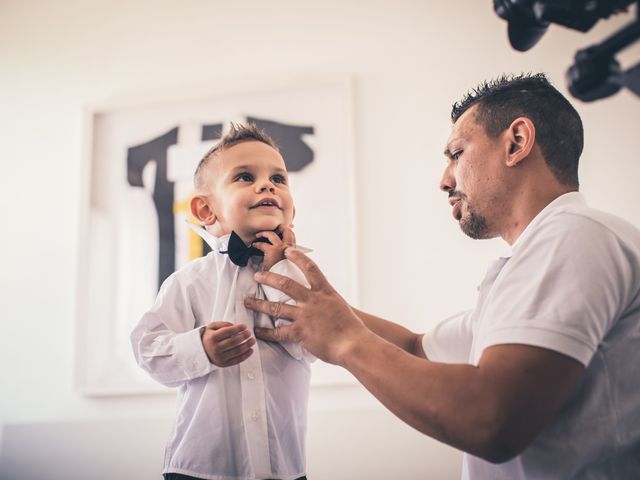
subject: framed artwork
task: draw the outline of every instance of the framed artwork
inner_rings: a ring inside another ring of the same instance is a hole
[[[207,253],[207,246],[187,226],[193,173],[198,162],[232,122],[254,122],[274,138],[286,161],[296,208],[295,233],[299,244],[314,249],[310,255],[321,267],[334,286],[352,303],[356,303],[353,130],[351,85],[349,81],[334,81],[311,86],[139,105],[107,105],[92,109],[87,116],[87,167],[85,173],[77,313],[77,387],[83,393],[89,395],[114,395],[172,391],[154,382],[136,366],[128,336],[140,318],[152,305],[160,285],[174,271],[193,259]],[[313,364],[312,386],[353,382],[352,376],[341,369],[318,361]]]

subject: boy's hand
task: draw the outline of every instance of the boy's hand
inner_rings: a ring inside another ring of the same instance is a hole
[[[296,241],[294,233],[289,226],[280,225],[275,231],[282,233],[282,240],[274,231],[268,231],[260,232],[255,236],[265,238],[271,243],[261,242],[255,242],[251,245],[264,253],[264,270],[268,271],[277,263],[285,258],[284,251],[286,248],[295,246]]]
[[[220,367],[227,367],[240,363],[248,358],[254,352],[251,348],[256,342],[247,326],[243,324],[232,324],[228,322],[210,322],[202,331],[201,336],[202,344],[210,362]]]

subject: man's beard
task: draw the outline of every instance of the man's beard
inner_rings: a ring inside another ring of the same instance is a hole
[[[465,234],[473,239],[483,239],[490,238],[488,223],[485,217],[474,212],[469,211],[468,216],[459,218],[459,223],[462,230]]]
[[[449,198],[454,197],[459,198],[461,203],[459,212],[456,217],[462,230],[465,234],[473,239],[481,239],[492,238],[487,221],[485,217],[473,211],[467,202],[467,196],[462,192],[454,190],[448,191]],[[465,217],[462,210],[462,201],[467,205],[467,214]]]

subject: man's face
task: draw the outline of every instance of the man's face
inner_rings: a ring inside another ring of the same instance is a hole
[[[445,151],[447,165],[440,183],[440,189],[448,193],[454,219],[458,220],[463,232],[474,239],[492,238],[500,234],[506,207],[505,202],[508,198],[508,187],[504,177],[506,148],[500,136],[494,140],[487,135],[483,126],[475,122],[475,106],[465,112],[453,126]]]
[[[255,239],[255,234],[261,231],[272,230],[281,224],[288,225],[293,221],[294,207],[288,184],[288,176],[283,158],[275,149],[259,141],[249,141],[240,143],[218,153],[209,166],[214,171],[208,172],[214,183],[212,191],[207,197],[217,217],[218,231],[222,234],[229,234],[233,229],[247,244]]]

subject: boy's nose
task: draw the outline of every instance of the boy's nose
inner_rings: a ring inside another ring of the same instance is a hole
[[[275,187],[271,181],[264,181],[262,182],[257,184],[257,189],[258,193],[262,193],[263,192],[268,191],[273,193],[275,191]]]

